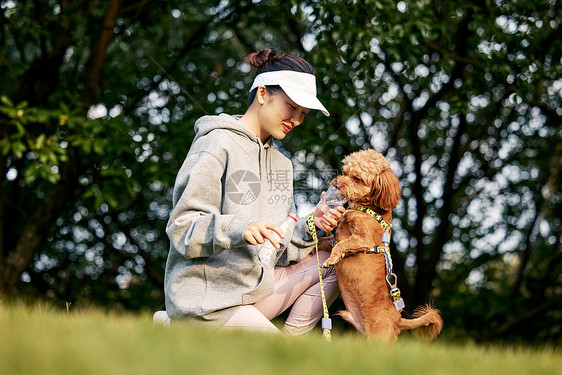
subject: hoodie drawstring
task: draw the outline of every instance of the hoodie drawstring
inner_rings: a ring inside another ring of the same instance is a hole
[[[271,155],[270,151],[270,147],[266,147],[268,148],[265,148],[265,156],[266,172],[266,176],[268,185],[269,187],[271,183],[270,179],[271,181],[272,175],[271,177],[272,166]]]

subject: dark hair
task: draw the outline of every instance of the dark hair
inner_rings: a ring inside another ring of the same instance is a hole
[[[302,58],[297,56],[286,54],[277,56],[276,52],[270,49],[265,49],[252,53],[246,57],[246,62],[257,68],[256,75],[267,72],[284,70],[288,70],[307,73],[315,75],[316,72],[312,65]],[[271,93],[275,93],[282,90],[280,86],[276,85],[269,85],[265,88]],[[248,108],[253,102],[257,92],[257,88],[254,88],[250,93],[248,99]]]

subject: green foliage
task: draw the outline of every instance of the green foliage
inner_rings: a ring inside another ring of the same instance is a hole
[[[561,16],[555,1],[531,4],[524,2],[402,2],[366,1],[363,7],[351,2],[311,2],[304,3],[310,12],[311,30],[317,42],[310,54],[320,71],[331,72],[324,80],[325,97],[329,94],[333,125],[318,133],[325,149],[332,150],[331,133],[346,138],[333,148],[337,153],[347,153],[341,145],[347,143],[351,149],[373,147],[388,157],[402,184],[403,202],[395,211],[393,238],[397,250],[393,255],[401,289],[410,308],[433,299],[444,312],[449,328],[485,340],[501,338],[535,340],[555,339],[560,333],[559,309],[561,278],[560,242],[562,223],[559,213],[560,194],[560,146],[562,134],[560,126],[560,51],[556,35]],[[327,151],[324,160],[331,161],[331,151]]]
[[[345,154],[368,147],[385,153],[401,182],[404,198],[394,213],[393,260],[408,310],[431,299],[442,310],[450,336],[483,340],[554,341],[560,338],[562,203],[560,103],[561,43],[557,35],[561,16],[557,1],[346,1],[274,1],[126,2],[112,19],[111,1],[71,3],[41,0],[0,2],[0,98],[0,290],[83,306],[92,304],[134,310],[163,307],[162,282],[168,243],[165,231],[175,176],[192,142],[194,121],[203,114],[245,112],[247,91],[253,76],[243,57],[263,47],[303,56],[317,68],[319,96],[333,115],[329,118],[311,112],[304,124],[279,144],[302,173],[296,182],[302,210],[312,204],[334,173]],[[113,31],[107,44],[103,44],[104,29]],[[320,171],[312,183],[309,171]]]
[[[5,96],[1,96],[0,101],[0,122],[3,132],[0,142],[0,155],[4,156],[13,155],[13,160],[33,160],[26,168],[21,170],[25,177],[25,182],[31,185],[37,178],[55,183],[59,180],[58,165],[68,159],[66,152],[59,142],[59,135],[51,133],[51,124],[57,120],[57,114],[51,111],[38,108],[29,108],[26,102],[15,105]],[[60,123],[64,121],[61,116]]]

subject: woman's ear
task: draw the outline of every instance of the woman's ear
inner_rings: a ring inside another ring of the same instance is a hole
[[[256,98],[258,102],[258,103],[263,105],[265,102],[265,97],[267,93],[267,90],[265,86],[258,86],[256,94]]]
[[[372,205],[388,211],[394,209],[398,204],[401,197],[401,187],[398,179],[391,169],[387,168],[374,178],[372,189]]]

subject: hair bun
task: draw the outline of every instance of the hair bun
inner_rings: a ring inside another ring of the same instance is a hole
[[[276,52],[270,49],[265,49],[253,53],[247,56],[246,60],[249,64],[259,69],[266,64],[271,62],[276,55]]]

